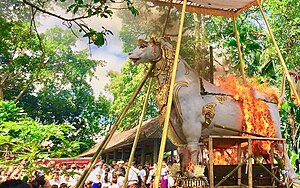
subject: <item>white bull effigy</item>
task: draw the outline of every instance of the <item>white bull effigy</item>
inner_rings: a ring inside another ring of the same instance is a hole
[[[179,59],[174,89],[174,93],[169,128],[168,137],[174,145],[178,146],[179,153],[183,153],[185,147],[187,147],[192,163],[197,164],[202,163],[199,154],[201,151],[201,138],[210,135],[240,135],[240,131],[247,131],[252,132],[253,126],[259,126],[255,124],[256,119],[251,116],[255,114],[245,114],[245,110],[241,101],[237,99],[235,93],[229,88],[222,88],[214,85],[199,77],[182,58]],[[162,118],[164,117],[165,106],[167,102],[174,52],[172,45],[164,39],[157,41],[152,39],[148,42],[143,40],[139,40],[137,48],[129,53],[129,58],[136,64],[148,62],[156,64],[154,75],[157,79],[158,83],[156,98]],[[264,136],[282,138],[280,128],[280,118],[276,100],[262,93],[250,89],[249,92],[253,93],[254,100],[266,107],[260,112],[262,113],[260,123],[263,122],[266,132],[259,132]],[[293,168],[288,158],[286,156],[288,176],[291,181],[298,182],[298,177]],[[219,147],[227,147],[235,143],[221,141],[213,143]],[[221,125],[232,130],[218,128],[214,125]],[[278,144],[277,149],[283,153],[282,145]],[[252,128],[247,129],[247,125],[252,123]],[[260,147],[259,142],[252,147]]]

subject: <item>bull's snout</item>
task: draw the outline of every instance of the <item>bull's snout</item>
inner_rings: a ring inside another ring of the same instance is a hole
[[[129,52],[128,55],[132,55],[133,53],[134,52]]]

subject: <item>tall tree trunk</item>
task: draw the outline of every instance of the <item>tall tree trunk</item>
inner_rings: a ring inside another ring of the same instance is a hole
[[[5,83],[9,76],[9,72],[7,71],[6,71],[0,83],[0,100],[3,100],[4,98],[4,92],[3,91]]]
[[[3,88],[4,87],[0,86],[0,100],[3,100],[4,99],[3,92]]]

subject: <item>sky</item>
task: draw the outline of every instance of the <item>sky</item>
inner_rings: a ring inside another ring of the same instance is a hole
[[[107,62],[105,67],[98,66],[96,70],[95,75],[91,80],[91,84],[94,91],[94,96],[98,96],[100,92],[112,100],[112,94],[104,90],[104,86],[109,82],[109,78],[107,76],[108,71],[112,70],[120,72],[122,65],[126,61],[127,55],[122,52],[122,42],[119,38],[118,34],[121,28],[122,24],[121,19],[113,15],[112,18],[103,19],[95,17],[93,17],[89,20],[86,20],[86,23],[90,26],[101,31],[101,27],[103,26],[113,32],[113,35],[107,36],[108,44],[101,47],[98,47],[94,45],[90,45],[91,53],[91,59],[100,60],[104,60]],[[45,15],[41,15],[38,19],[40,24],[38,28],[38,32],[43,32],[55,26],[58,26],[64,29],[68,29],[61,23],[63,22],[59,19],[51,16]],[[73,50],[77,51],[89,48],[88,42],[87,38],[81,38],[76,42],[76,46],[73,47]],[[58,7],[55,7],[55,13],[64,17],[69,18],[72,16],[68,15],[62,10]]]

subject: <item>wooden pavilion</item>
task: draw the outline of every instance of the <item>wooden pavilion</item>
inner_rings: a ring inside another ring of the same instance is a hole
[[[144,164],[145,161],[152,163],[156,163],[158,154],[159,148],[162,132],[162,128],[159,126],[157,118],[146,121],[142,123],[140,137],[139,141],[135,155],[135,160],[136,162]],[[132,129],[120,132],[116,132],[112,138],[103,152],[102,159],[108,162],[114,160],[128,160],[129,158],[132,147],[137,129],[137,126]],[[95,145],[90,149],[79,155],[78,157],[89,157],[93,156],[102,141],[101,141]],[[168,139],[166,147],[166,152],[171,151],[171,155],[173,152],[176,148]]]

